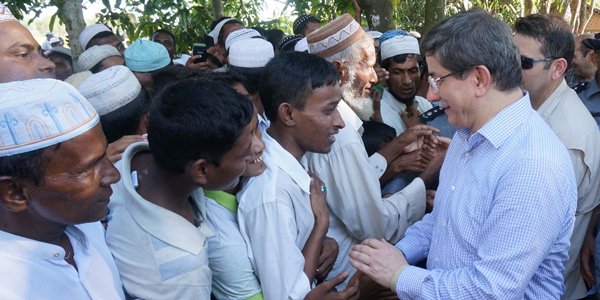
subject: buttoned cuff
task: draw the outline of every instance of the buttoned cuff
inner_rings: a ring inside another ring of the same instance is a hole
[[[395,292],[397,288],[397,285],[398,279],[403,270],[409,266],[408,264],[404,264],[394,273],[390,282],[390,289]]]
[[[413,266],[408,266],[401,272],[396,283],[396,292],[400,300],[405,298],[409,299],[418,298],[421,294],[421,285],[430,274],[431,271]]]
[[[387,167],[387,162],[385,158],[380,154],[376,152],[374,154],[369,157],[369,162],[375,171],[378,177],[378,178],[382,176],[385,171]]]
[[[418,239],[412,239],[409,235],[395,244],[395,247],[401,251],[404,254],[405,258],[409,264],[415,264],[422,260],[422,254],[424,251]]]

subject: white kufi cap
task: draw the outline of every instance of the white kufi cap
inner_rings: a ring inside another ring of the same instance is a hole
[[[141,90],[141,85],[134,75],[127,67],[118,65],[109,68],[98,73],[94,74],[81,83],[78,89],[88,100],[101,116],[105,115],[118,109],[126,105],[135,99],[139,94]]]

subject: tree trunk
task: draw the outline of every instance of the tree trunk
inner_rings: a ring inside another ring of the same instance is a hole
[[[575,32],[578,34],[580,34],[584,33],[587,26],[593,15],[595,3],[596,3],[596,0],[592,0],[590,6],[586,5],[585,0],[581,10],[580,17],[579,26]]]
[[[433,26],[443,19],[445,14],[444,10],[446,5],[446,0],[425,0],[425,22],[424,27],[421,34],[426,34]]]
[[[359,0],[358,2],[362,9],[362,11],[365,15],[370,30],[378,31],[382,33],[395,28],[392,17],[393,11],[393,6],[391,0]]]
[[[83,51],[79,43],[79,36],[85,27],[86,26],[83,15],[82,4],[82,0],[64,0],[64,3],[62,7],[62,13],[58,16],[65,25],[68,36],[68,44],[70,47],[72,54],[72,58],[73,62],[76,62],[79,56]],[[74,63],[74,67],[76,72],[80,71],[78,64]]]
[[[224,13],[223,12],[223,4],[222,0],[212,0],[212,5],[214,17],[215,21],[216,20],[220,18],[223,17]]]
[[[535,4],[533,0],[525,0],[524,3],[524,16],[532,14],[536,12],[536,9]]]

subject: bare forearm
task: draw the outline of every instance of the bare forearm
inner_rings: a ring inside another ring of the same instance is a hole
[[[302,250],[305,261],[304,267],[304,271],[309,280],[309,282],[313,282],[316,274],[316,270],[318,266],[318,262],[323,243],[327,230],[328,226],[322,222],[315,221],[315,224],[311,233],[305,245]]]

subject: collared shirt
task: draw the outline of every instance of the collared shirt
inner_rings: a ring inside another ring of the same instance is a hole
[[[399,135],[407,129],[405,125],[400,116],[401,113],[405,112],[406,108],[406,104],[403,103],[398,100],[385,88],[381,101],[381,115],[384,123],[392,127],[396,130],[396,135]],[[412,103],[419,113],[422,113],[432,108],[433,107],[431,103],[422,97],[416,95]]]
[[[179,215],[144,199],[136,192],[131,170],[131,162],[136,153],[149,150],[148,142],[140,142],[129,146],[116,166],[122,175],[120,181],[112,186],[114,192],[111,198],[111,218],[109,222],[106,237],[107,243],[115,259],[126,291],[135,298],[148,299],[209,299],[211,291],[211,273],[209,268],[207,252],[207,238],[214,235],[205,220],[205,200],[202,189],[197,189],[192,196],[201,224],[197,227]]]
[[[311,285],[304,271],[305,260],[302,251],[313,229],[314,221],[310,200],[310,185],[311,179],[307,172],[293,156],[268,134],[263,134],[265,145],[264,156],[267,168],[261,175],[250,178],[239,193],[238,219],[241,233],[248,246],[248,252],[260,281],[265,299],[303,299],[311,289]]]
[[[208,239],[208,253],[209,265],[212,272],[212,292],[217,299],[240,299],[259,300],[263,299],[259,282],[256,276],[248,255],[247,246],[240,232],[237,217],[238,202],[235,196],[223,191],[211,191],[205,190],[207,218],[208,223],[215,232],[215,236]]]
[[[528,94],[519,100],[503,109],[478,131],[471,136],[468,129],[459,129],[451,142],[440,175],[440,184],[436,194],[434,211],[406,231],[406,237],[395,245],[405,254],[408,263],[413,264],[427,257],[427,270],[412,266],[407,267],[400,275],[396,288],[399,298],[421,299],[558,299],[563,291],[563,265],[567,259],[577,200],[577,191],[572,164],[564,147],[549,127],[531,107]]]
[[[569,260],[565,266],[565,295],[570,299],[577,299],[585,297],[587,290],[580,271],[579,255],[589,223],[590,217],[583,214],[591,214],[592,210],[600,203],[600,152],[600,132],[593,118],[572,89],[567,84],[564,80],[542,104],[537,111],[555,133],[567,149],[573,165],[578,191],[577,218],[573,232],[569,254]]]
[[[42,242],[0,231],[0,277],[2,281],[2,287],[0,293],[2,299],[125,299],[122,289],[122,284],[115,264],[104,240],[104,227],[98,222],[67,226],[66,233],[73,247],[76,269],[65,261],[65,252],[62,247],[52,244]]]
[[[578,95],[581,100],[590,112],[594,118],[597,124],[600,125],[600,88],[597,81],[598,79],[596,74],[590,82],[588,88],[578,93]]]
[[[379,176],[371,166],[360,135],[355,125],[358,117],[342,100],[337,107],[346,126],[339,131],[330,152],[326,154],[306,153],[308,168],[328,186],[327,197],[327,202],[330,209],[330,224],[328,235],[336,240],[339,245],[339,255],[332,271],[330,277],[348,268],[348,253],[353,245],[367,238],[383,238],[394,243],[404,236],[405,231],[408,226],[421,219],[425,211],[425,187],[423,182],[420,178],[416,179],[403,190],[385,199],[381,195]]]

